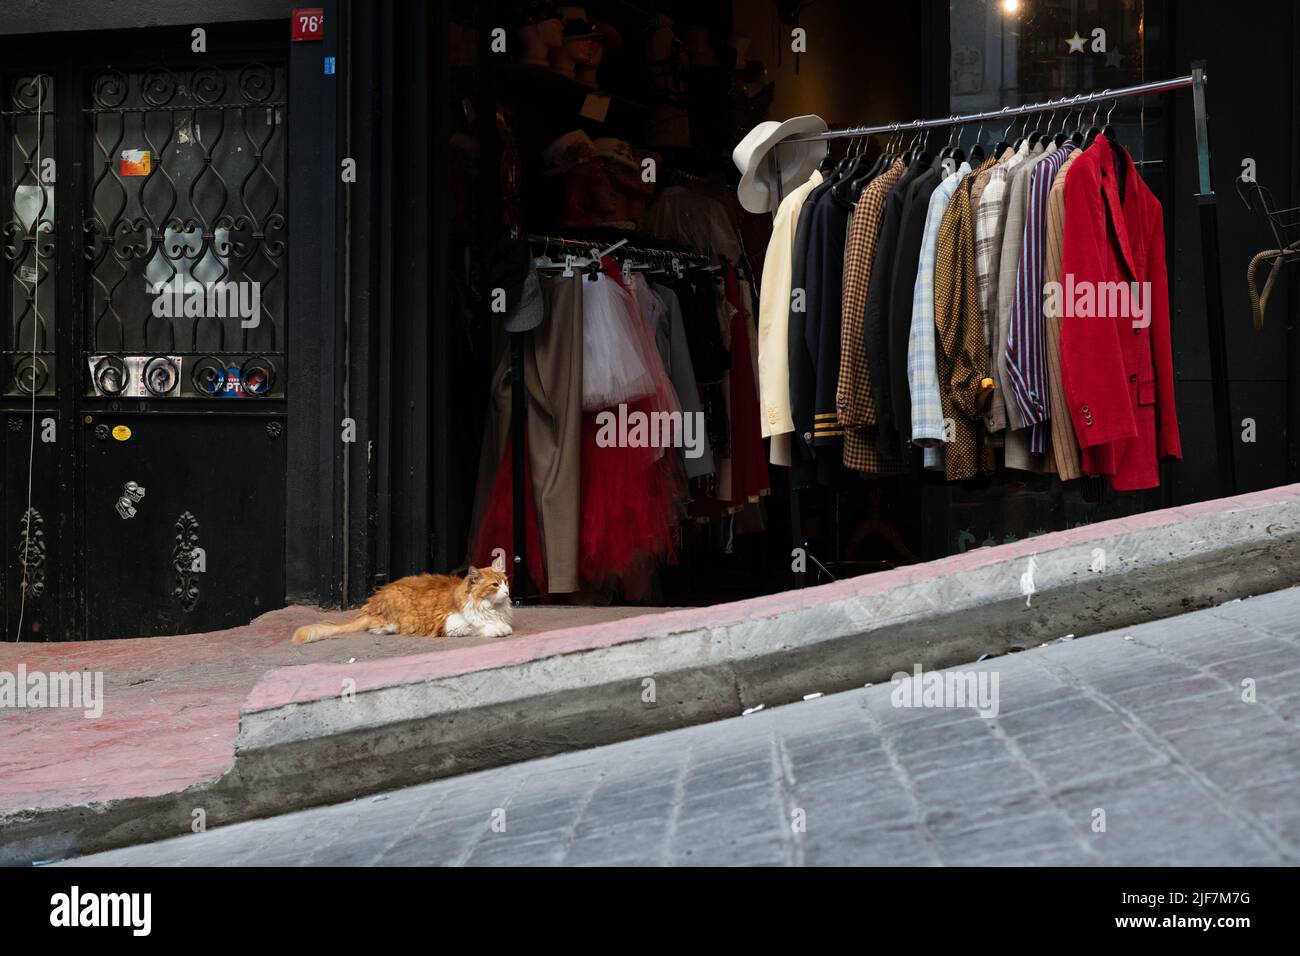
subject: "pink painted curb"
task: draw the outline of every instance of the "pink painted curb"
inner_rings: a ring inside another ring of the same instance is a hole
[[[1190,518],[1259,509],[1300,498],[1300,483],[1247,494],[1130,516],[968,552],[935,561],[818,586],[709,607],[682,609],[643,617],[548,632],[529,638],[470,648],[347,664],[318,664],[284,667],[267,673],[246,698],[242,712],[250,713],[336,697],[345,679],[353,680],[357,692],[423,682],[675,634],[763,619],[822,604],[876,594],[906,584],[917,583],[1108,537],[1173,525]]]

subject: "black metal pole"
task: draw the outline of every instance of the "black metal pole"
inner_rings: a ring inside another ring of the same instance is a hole
[[[511,436],[512,458],[513,544],[511,592],[515,606],[523,605],[528,588],[525,494],[525,418],[524,345],[522,332],[511,332],[510,337],[511,359]]]
[[[1217,200],[1212,186],[1206,93],[1207,79],[1204,60],[1192,63],[1194,116],[1198,166],[1199,192],[1195,195],[1199,209],[1203,270],[1203,284],[1206,310],[1220,497],[1236,494],[1235,453],[1231,409],[1225,321],[1218,239]]]

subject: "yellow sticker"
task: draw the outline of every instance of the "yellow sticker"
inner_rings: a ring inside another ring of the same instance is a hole
[[[125,425],[117,425],[112,430],[112,434],[115,439],[119,441],[126,441],[130,439],[132,435],[131,429]]]

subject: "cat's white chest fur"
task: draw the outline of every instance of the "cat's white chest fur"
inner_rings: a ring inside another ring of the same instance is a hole
[[[509,636],[512,632],[512,607],[508,599],[497,604],[490,601],[476,602],[470,598],[459,612],[453,613],[447,617],[445,625],[446,635],[450,637],[500,637]]]

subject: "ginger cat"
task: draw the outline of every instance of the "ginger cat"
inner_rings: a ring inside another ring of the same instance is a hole
[[[470,567],[465,578],[434,574],[407,576],[377,590],[354,619],[342,623],[323,622],[298,628],[293,635],[293,643],[305,644],[335,635],[369,630],[373,633],[399,633],[405,635],[503,637],[512,634],[512,609],[503,558],[497,557],[489,570]]]

